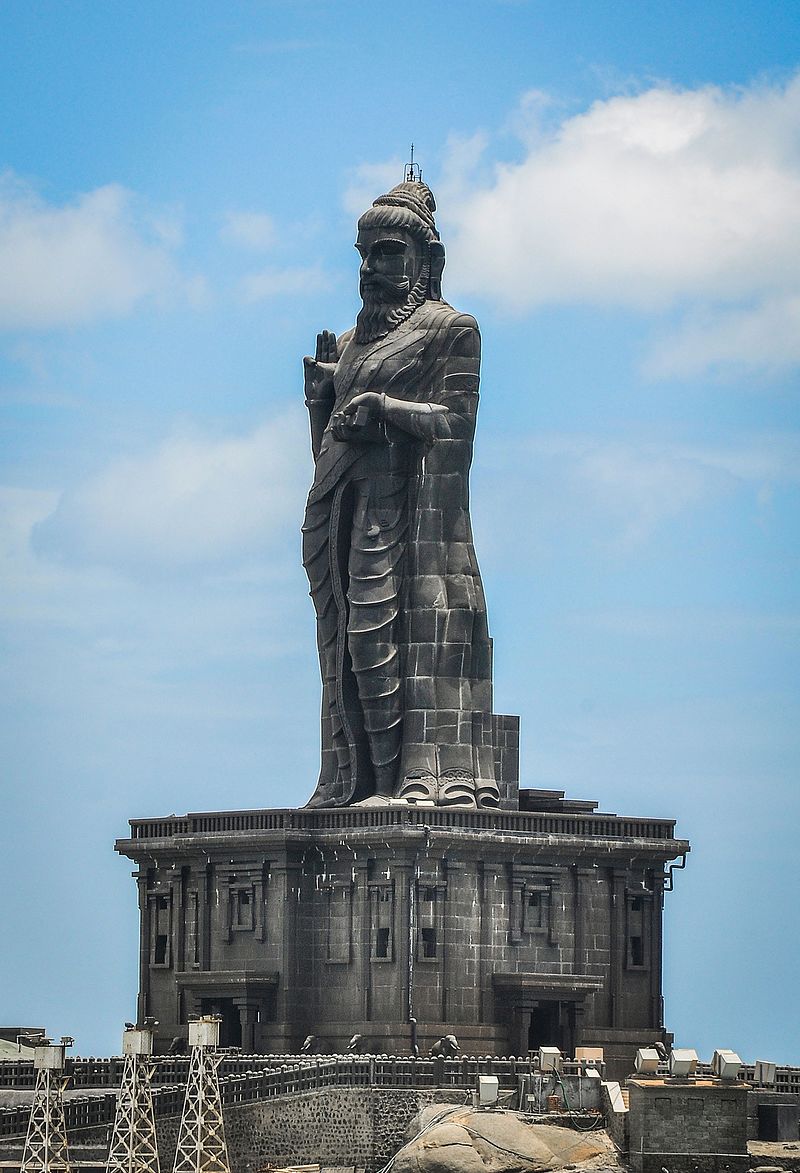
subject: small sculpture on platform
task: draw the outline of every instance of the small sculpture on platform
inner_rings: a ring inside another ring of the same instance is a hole
[[[459,1053],[460,1049],[456,1036],[449,1034],[441,1038],[434,1043],[430,1050],[430,1056],[434,1057],[453,1058]]]
[[[303,526],[303,556],[315,608],[322,681],[322,765],[309,807],[396,800],[467,808],[499,806],[492,737],[491,648],[483,589],[474,548],[469,511],[469,478],[478,401],[480,337],[475,319],[452,308],[440,297],[444,252],[434,220],[435,200],[414,164],[403,182],[376,200],[357,225],[362,307],[354,327],[338,337],[326,330],[318,335],[315,356],[305,358],[305,388],[315,469]]]

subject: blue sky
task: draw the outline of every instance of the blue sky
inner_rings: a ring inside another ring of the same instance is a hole
[[[298,528],[310,469],[299,362],[320,328],[346,329],[358,308],[353,221],[369,201],[399,179],[411,140],[439,202],[447,299],[480,318],[485,352],[472,510],[496,650],[496,709],[522,714],[523,783],[598,799],[603,810],[674,818],[694,849],[667,902],[666,1018],[679,1044],[800,1063],[798,1016],[780,1012],[798,972],[798,549],[800,301],[800,13],[795,2],[411,2],[25,3],[0,5],[0,588],[3,796],[0,860],[4,898],[0,1017],[75,1035],[82,1053],[111,1051],[135,1003],[137,928],[134,883],[111,847],[131,816],[304,803],[314,785],[317,754],[318,686],[312,615],[300,566]]]

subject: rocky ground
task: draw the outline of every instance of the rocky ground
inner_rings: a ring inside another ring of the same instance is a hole
[[[602,1129],[580,1132],[571,1129],[534,1123],[518,1112],[499,1110],[479,1110],[440,1104],[427,1107],[412,1124],[407,1142],[394,1159],[389,1173],[545,1173],[550,1170],[575,1170],[616,1173],[621,1169],[616,1150],[608,1135]]]

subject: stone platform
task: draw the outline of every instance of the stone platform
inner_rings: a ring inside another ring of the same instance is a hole
[[[670,821],[598,813],[595,803],[565,800],[561,792],[521,790],[517,810],[481,811],[403,806],[210,812],[158,819],[131,820],[130,835],[115,846],[137,865],[141,930],[139,1015],[158,1019],[161,1047],[185,1033],[189,1014],[215,1011],[223,1016],[223,1043],[252,1051],[297,1051],[309,1034],[317,1051],[342,1051],[355,1033],[363,1036],[363,1048],[382,1053],[408,1053],[415,1041],[423,1054],[443,1034],[454,1033],[465,1053],[523,1054],[540,1045],[556,1045],[569,1054],[580,1044],[604,1046],[611,1078],[618,1063],[628,1073],[635,1048],[664,1037],[661,986],[662,909],[669,864],[689,851]]]

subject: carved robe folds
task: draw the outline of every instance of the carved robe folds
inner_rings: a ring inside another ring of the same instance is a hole
[[[329,418],[319,448],[303,529],[303,553],[316,613],[322,680],[322,765],[319,783],[310,805],[343,805],[376,795],[467,807],[498,805],[491,732],[491,651],[484,595],[472,539],[468,484],[478,399],[480,338],[475,320],[438,301],[426,301],[404,322],[376,343],[356,344],[350,333],[340,338],[333,399],[324,409]],[[346,441],[334,437],[329,417],[367,390],[384,394],[382,417]]]

